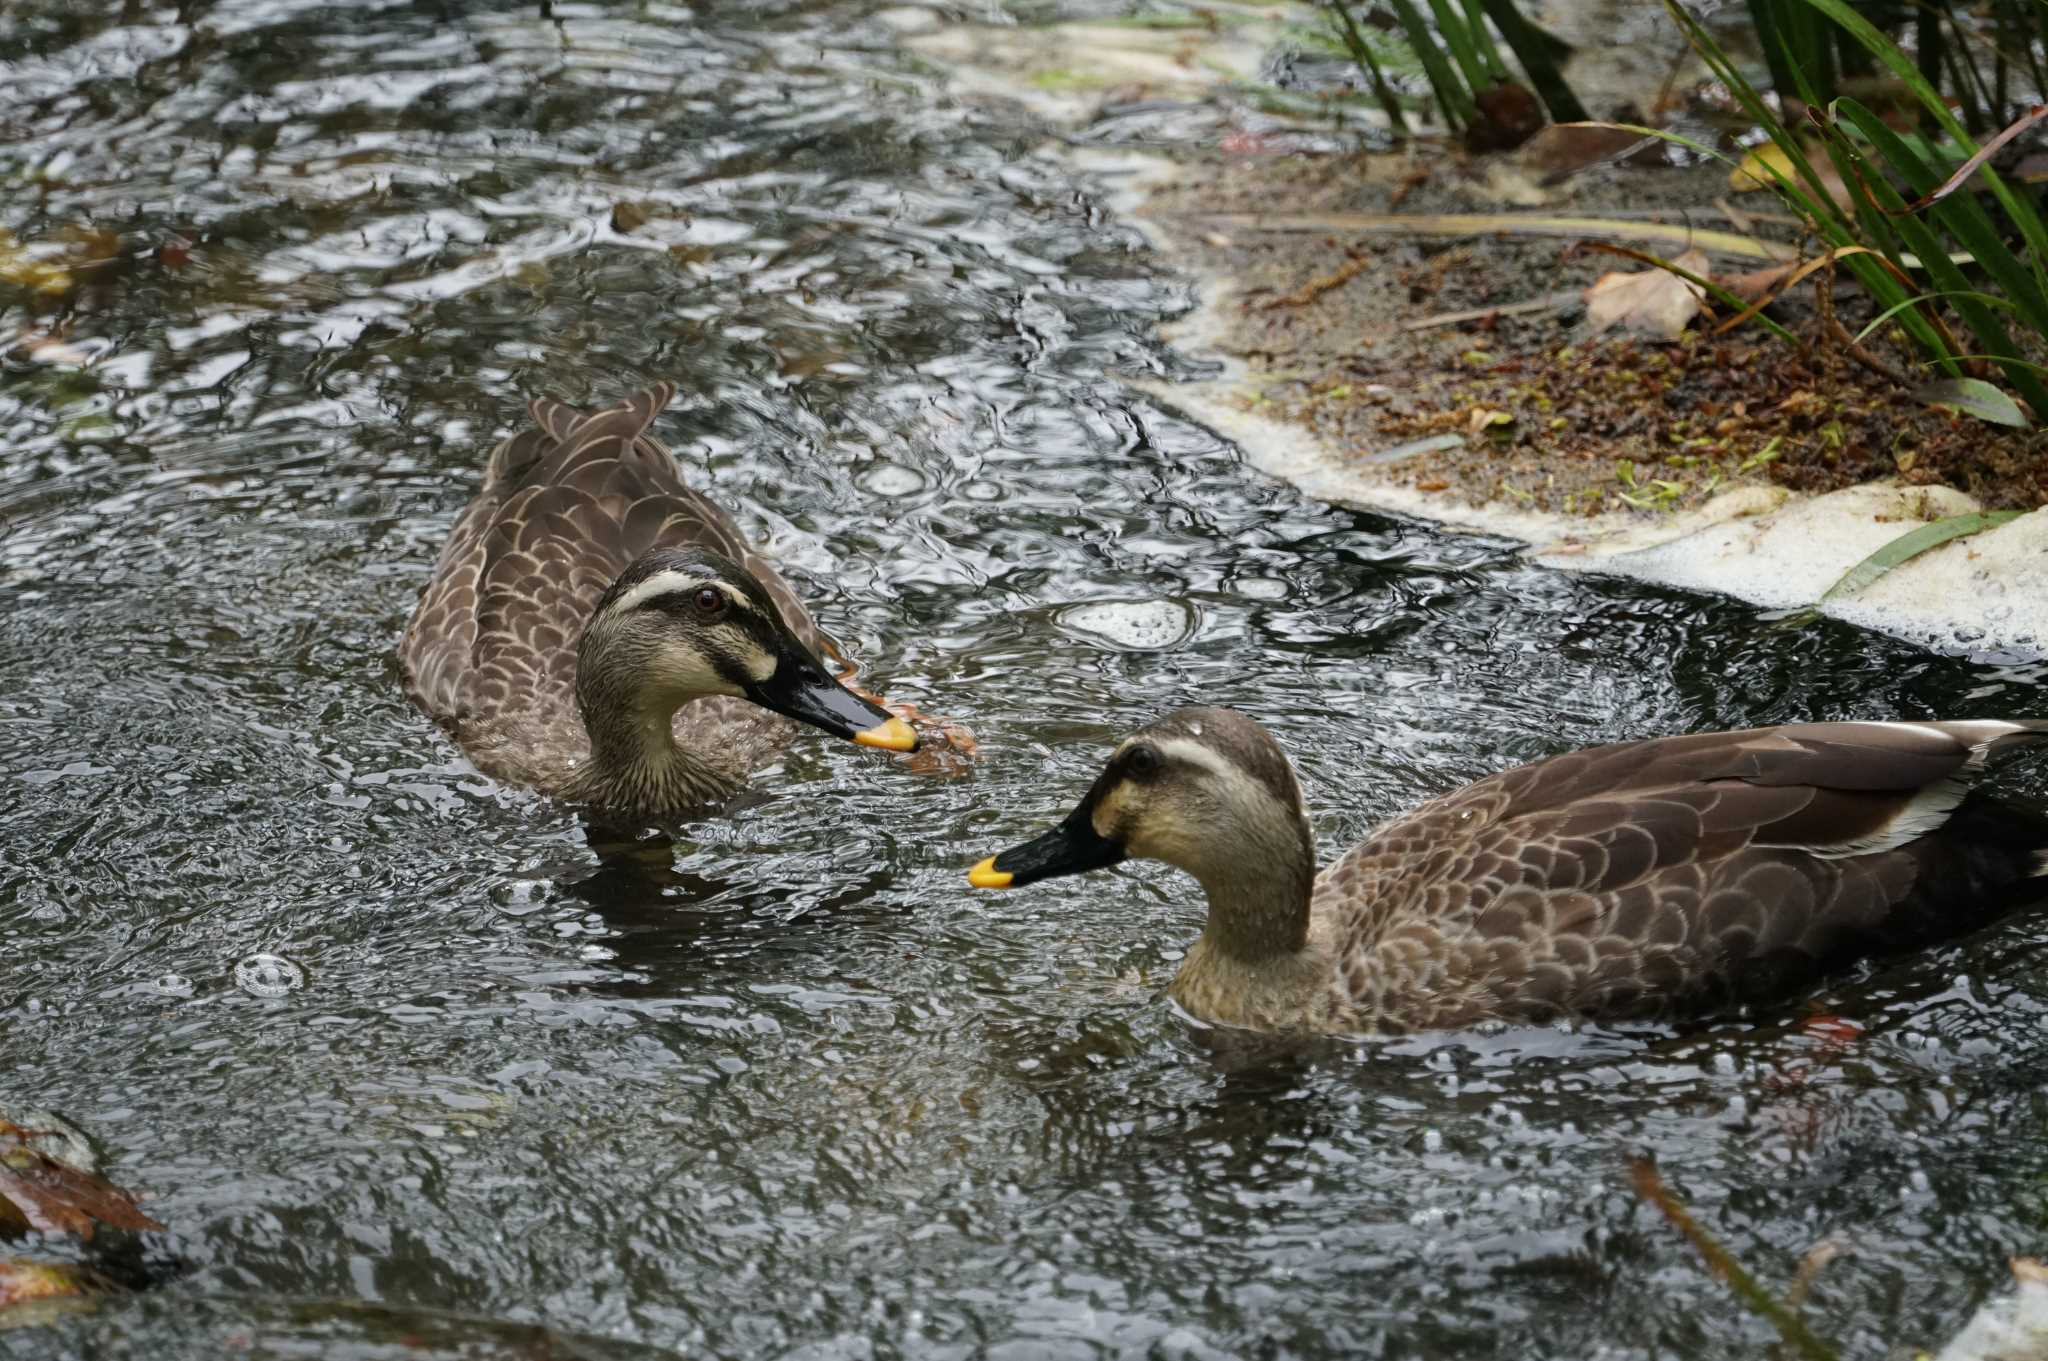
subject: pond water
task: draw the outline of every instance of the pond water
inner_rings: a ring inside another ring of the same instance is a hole
[[[2048,925],[2037,915],[1860,975],[1757,1021],[1679,1032],[1517,1032],[1219,1062],[1162,998],[1202,910],[1192,883],[1155,867],[977,895],[961,871],[1065,810],[1119,734],[1175,705],[1225,702],[1269,723],[1300,763],[1326,856],[1407,805],[1513,762],[1604,739],[1809,718],[2041,714],[2039,666],[1939,656],[1829,623],[1790,624],[1717,600],[1530,571],[1508,547],[1329,509],[1261,479],[1223,442],[1118,384],[1192,370],[1150,336],[1189,296],[1020,115],[949,103],[861,0],[635,5],[12,0],[0,17],[0,228],[106,260],[61,301],[10,306],[0,405],[0,1103],[53,1108],[81,1126],[162,1223],[123,1259],[146,1289],[50,1328],[0,1333],[0,1356],[1701,1357],[1761,1354],[1770,1339],[1628,1187],[1628,1160],[1647,1151],[1722,1242],[1774,1286],[1824,1237],[1849,1249],[1818,1277],[1808,1316],[1853,1354],[1940,1340],[2006,1279],[2006,1256],[2048,1247]],[[487,449],[537,393],[594,401],[665,376],[683,389],[657,430],[788,570],[877,684],[977,730],[984,759],[963,779],[808,735],[731,815],[603,861],[560,806],[480,779],[399,693],[393,644]],[[2042,770],[2014,769],[2008,789],[2048,797]]]

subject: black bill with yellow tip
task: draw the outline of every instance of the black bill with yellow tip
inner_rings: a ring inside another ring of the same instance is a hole
[[[1086,872],[1115,865],[1125,858],[1124,847],[1096,833],[1092,821],[1092,797],[1055,827],[1035,839],[1006,850],[975,865],[968,873],[970,885],[983,888],[1004,888],[1022,886],[1038,880]]]
[[[769,679],[744,686],[747,698],[758,705],[862,745],[900,752],[916,751],[920,741],[912,726],[834,680],[808,651],[786,651]]]

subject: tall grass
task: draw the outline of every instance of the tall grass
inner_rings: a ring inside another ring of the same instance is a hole
[[[1702,60],[1777,148],[1787,169],[1763,165],[1780,193],[1918,351],[1926,368],[1953,381],[1996,371],[2038,416],[2048,415],[2048,389],[2012,332],[2048,338],[2048,230],[2035,203],[2009,186],[1916,60],[1845,0],[1768,0],[1772,26],[1763,33],[1768,57],[1806,107],[1803,131],[1787,124],[1679,0],[1664,2]],[[1826,99],[1824,82],[1839,80],[1839,62],[1817,62],[1814,53],[1859,52],[1910,96],[1930,134],[1898,132],[1866,104],[1845,94]],[[1849,206],[1837,203],[1820,172],[1825,162],[1848,190]],[[1951,313],[1966,327],[1971,344],[1962,344],[1947,323]]]
[[[1454,133],[1467,134],[1487,121],[1486,95],[1517,80],[1500,47],[1505,43],[1531,89],[1554,121],[1583,121],[1587,115],[1560,74],[1559,65],[1571,49],[1524,18],[1510,0],[1384,0],[1404,38],[1418,60],[1447,127]],[[1337,37],[1364,75],[1397,134],[1409,131],[1403,102],[1361,29],[1351,0],[1323,0]]]
[[[1976,136],[2006,124],[2023,112],[2028,93],[2048,90],[2048,7],[2039,0],[1985,0],[1969,7],[1952,0],[1865,2],[1854,6],[1860,18],[1895,42],[1910,31],[1915,68],[1930,87],[1944,90],[1954,102],[1966,129]],[[1782,93],[1797,94],[1804,83],[1823,104],[1852,89],[1855,82],[1879,74],[1869,47],[1806,0],[1748,0],[1748,9],[1759,36],[1775,87]]]

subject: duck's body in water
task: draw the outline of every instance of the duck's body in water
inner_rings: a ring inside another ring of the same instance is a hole
[[[1615,1019],[1692,1016],[1782,996],[1846,960],[1959,934],[2040,891],[2048,818],[1970,791],[1992,754],[2048,739],[2048,722],[1826,723],[1666,738],[1588,749],[1500,773],[1426,804],[1380,829],[1318,876],[1300,788],[1285,755],[1259,724],[1226,709],[1184,709],[1124,742],[1078,808],[1052,832],[976,865],[969,878],[980,887],[1009,887],[1144,856],[1190,871],[1208,893],[1208,922],[1176,975],[1172,995],[1195,1016],[1248,1029],[1382,1033],[1576,1017]]]
[[[659,817],[701,811],[736,794],[756,766],[788,742],[798,721],[868,745],[911,751],[918,742],[908,725],[832,678],[820,653],[834,651],[791,589],[718,507],[683,483],[674,459],[647,431],[674,391],[664,384],[587,415],[549,400],[532,404],[535,426],[494,449],[479,493],[457,521],[401,643],[399,653],[408,696],[447,730],[485,773],[613,813]]]

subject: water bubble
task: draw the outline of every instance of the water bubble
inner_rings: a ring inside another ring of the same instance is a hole
[[[1247,576],[1234,581],[1231,585],[1237,594],[1250,599],[1271,602],[1286,600],[1291,593],[1291,587],[1285,579],[1267,576]]]
[[[1089,640],[1135,651],[1167,650],[1184,642],[1194,633],[1197,621],[1193,607],[1179,600],[1156,600],[1148,601],[1103,601],[1069,607],[1056,616],[1062,629],[1087,635]]]
[[[166,973],[153,980],[150,985],[151,989],[161,995],[174,998],[189,998],[195,994],[195,986],[189,978],[175,973]]]
[[[490,891],[490,896],[495,906],[506,915],[516,917],[526,916],[547,906],[551,896],[551,882],[544,879],[513,879],[494,884]]]
[[[878,497],[904,497],[923,490],[927,480],[913,469],[894,463],[878,462],[856,476],[855,481],[864,490]]]
[[[234,975],[237,986],[251,995],[263,998],[281,997],[303,985],[304,973],[300,966],[280,956],[266,953],[257,953],[243,959],[235,966]]]

